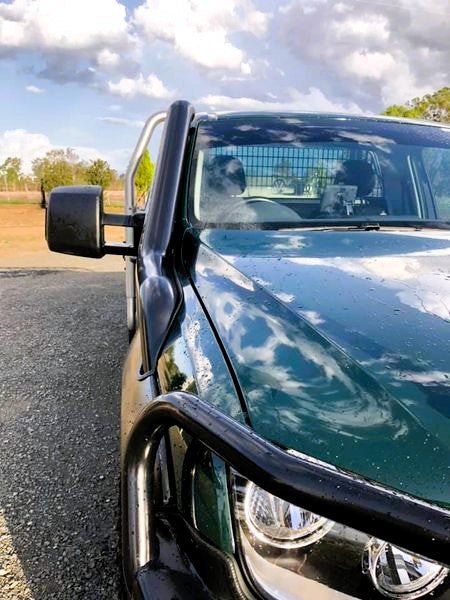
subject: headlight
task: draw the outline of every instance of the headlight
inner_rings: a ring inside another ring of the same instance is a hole
[[[319,515],[288,503],[234,473],[233,477],[235,512],[241,557],[248,574],[254,585],[264,596],[278,600],[381,600],[386,597],[398,600],[411,600],[420,598],[434,600],[450,600],[448,569],[444,567],[355,530],[335,523]]]
[[[298,548],[305,547],[319,540],[333,527],[334,523],[309,511],[304,510],[270,494],[249,481],[245,495],[245,519],[248,526],[254,536],[274,547],[285,548]]]
[[[448,570],[440,565],[413,554],[407,552],[388,543],[372,538],[367,545],[364,558],[365,571],[369,574],[375,587],[382,594],[388,597],[409,600],[425,596],[437,588],[447,575]]]

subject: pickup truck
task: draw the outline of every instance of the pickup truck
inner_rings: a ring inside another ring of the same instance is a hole
[[[48,202],[46,234],[50,250],[96,258],[112,253],[126,256],[127,325],[131,342],[123,370],[121,437],[122,552],[126,597],[137,599],[192,599],[351,600],[450,598],[450,126],[378,117],[306,113],[197,113],[189,102],[179,101],[147,121],[127,169],[124,214],[112,215],[104,212],[101,187],[87,186],[53,189]],[[144,209],[134,206],[134,174],[157,123],[164,126],[152,189]],[[112,245],[104,241],[104,225],[126,227],[126,242]],[[273,185],[280,172],[287,173],[295,185]]]

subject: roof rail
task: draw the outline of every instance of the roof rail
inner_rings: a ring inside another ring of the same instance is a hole
[[[156,112],[146,121],[129,162],[125,176],[125,214],[132,215],[135,210],[135,192],[134,183],[137,170],[143,155],[157,126],[165,121],[166,116],[166,112]],[[134,331],[135,325],[135,300],[134,277],[133,259],[130,257],[126,257],[125,275],[126,279],[127,317],[127,327],[130,332]],[[134,229],[131,227],[126,227],[126,243],[134,248]]]

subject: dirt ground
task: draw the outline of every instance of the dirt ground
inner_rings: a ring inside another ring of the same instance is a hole
[[[111,271],[123,270],[124,266],[123,258],[119,256],[106,256],[101,259],[91,259],[50,252],[45,239],[44,228],[45,210],[41,209],[39,204],[0,204],[0,269],[65,269],[78,270]],[[114,228],[108,227],[105,233],[107,241],[124,241],[124,228]],[[112,212],[119,212],[120,208],[107,208]]]

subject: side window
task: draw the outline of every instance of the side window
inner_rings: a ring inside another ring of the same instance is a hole
[[[440,148],[424,148],[422,152],[422,158],[426,169],[439,218],[444,219],[450,219],[450,149]]]

